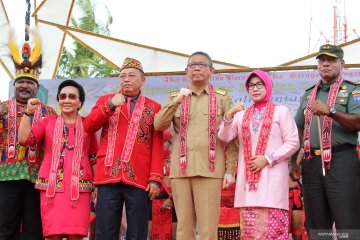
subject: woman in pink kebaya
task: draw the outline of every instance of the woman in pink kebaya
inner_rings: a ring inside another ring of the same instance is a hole
[[[283,106],[271,102],[272,88],[272,82],[268,73],[260,70],[253,70],[246,80],[246,89],[254,104],[245,110],[241,103],[237,103],[225,116],[218,133],[219,138],[227,142],[237,138],[239,146],[238,168],[237,172],[235,198],[235,207],[240,208],[240,219],[241,239],[288,239],[288,211],[289,207],[288,188],[288,159],[299,149],[299,139],[296,125],[290,110]],[[227,185],[235,181],[234,175],[225,174],[223,183]]]

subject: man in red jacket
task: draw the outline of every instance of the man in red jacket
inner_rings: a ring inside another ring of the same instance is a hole
[[[95,132],[102,128],[99,150],[97,154],[97,165],[94,182],[98,188],[96,208],[96,240],[118,240],[123,204],[125,203],[128,227],[126,239],[135,239],[144,240],[147,227],[147,212],[149,201],[159,194],[162,176],[163,132],[154,130],[153,123],[154,116],[160,109],[160,104],[142,95],[141,89],[145,81],[143,68],[140,62],[131,58],[126,58],[124,62],[119,75],[121,91],[118,93],[101,96],[84,122],[84,130],[88,132]]]

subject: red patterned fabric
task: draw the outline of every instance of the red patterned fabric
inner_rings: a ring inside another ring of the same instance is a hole
[[[310,143],[311,127],[313,116],[312,111],[311,113],[310,108],[316,99],[316,97],[318,88],[321,82],[321,79],[315,86],[310,95],[309,100],[306,107],[305,117],[304,136],[304,143],[305,159],[309,160],[312,156],[311,155],[311,148]],[[321,132],[323,150],[322,155],[323,153],[323,159],[326,164],[326,168],[328,169],[330,168],[331,154],[332,156],[331,147],[332,123],[333,119],[330,117],[324,116],[323,120],[322,133]],[[334,107],[336,103],[336,100],[339,89],[343,81],[343,77],[338,77],[335,82],[331,85],[326,104],[330,107]]]
[[[143,73],[144,73],[142,64],[137,60],[129,57],[125,58],[125,59],[122,65],[122,66],[119,71],[121,72],[124,69],[130,68],[134,68],[139,70]]]
[[[246,165],[245,170],[246,182],[249,186],[249,191],[257,191],[257,185],[260,179],[261,175],[261,171],[255,172],[250,169],[250,162],[252,154],[251,138],[250,127],[250,122],[253,117],[255,106],[253,105],[245,111],[243,120],[242,129],[242,137],[244,148],[244,158]],[[264,155],[266,150],[267,144],[270,134],[272,124],[275,110],[275,104],[270,101],[268,101],[266,105],[264,116],[262,122],[258,140],[255,152],[255,155]]]
[[[254,239],[262,239],[271,240],[275,239],[282,240],[288,240],[288,223],[288,211],[283,209],[270,208],[254,207],[245,207],[240,209],[240,219],[241,239],[247,240]]]
[[[221,207],[220,209],[220,213],[219,228],[233,228],[237,227],[239,230],[240,226],[240,213],[239,208],[233,208],[225,207]]]
[[[33,145],[35,146],[29,146],[28,154],[28,158],[29,166],[30,167],[34,169],[35,167],[36,157],[36,153],[37,145]],[[34,115],[32,121],[32,126],[38,122],[42,119],[42,114],[41,105],[39,104],[34,113]]]
[[[163,156],[164,162],[164,168],[165,166],[166,160],[170,158],[171,152],[171,151],[169,148],[168,150],[164,150]],[[169,174],[168,169],[166,172],[167,172],[167,177]],[[165,176],[165,172],[164,170],[164,174]]]
[[[169,130],[165,130],[164,133],[164,141],[166,141],[170,143],[168,144],[172,144],[172,134]]]
[[[220,209],[220,219],[218,229],[218,240],[239,240],[240,238],[240,213],[238,208],[234,208],[222,207]]]
[[[222,190],[221,195],[221,199],[220,216],[218,230],[218,240],[235,240],[240,239],[240,215],[239,208],[234,208],[234,206],[235,184],[234,184],[229,187]]]
[[[217,135],[216,130],[216,117],[217,113],[216,96],[213,86],[209,83],[209,101],[208,108],[209,112],[208,125],[209,131],[208,129],[209,147],[209,169],[212,173],[214,171],[215,161],[215,152]],[[180,149],[180,168],[183,175],[185,174],[185,170],[187,158],[187,128],[189,120],[191,95],[184,97],[183,101],[181,105],[180,126],[179,136],[180,144],[179,143]]]
[[[305,226],[305,210],[303,209],[299,211],[303,211],[302,222],[302,229],[300,230],[292,230],[292,220],[293,210],[294,204],[298,210],[299,209],[302,207],[301,190],[300,186],[295,186],[295,187],[289,190],[289,235],[290,233],[295,234],[301,234],[302,240],[308,240],[308,239]]]
[[[127,115],[130,120],[128,127],[127,134],[126,132],[124,147],[120,159],[122,161],[125,163],[129,162],[133,149],[136,137],[136,133],[138,132],[140,121],[140,119],[144,110],[145,99],[141,94],[138,100],[135,105],[132,116],[130,116],[130,104],[131,98],[128,98],[127,105],[128,103]],[[106,174],[111,175],[111,167],[113,163],[115,148],[115,142],[118,127],[121,108],[117,107],[115,111],[114,115],[110,117],[109,122],[109,144],[107,148],[106,156],[105,158]]]
[[[94,181],[95,185],[121,182],[141,189],[145,189],[150,181],[154,181],[161,184],[163,173],[163,132],[155,130],[153,124],[154,115],[160,110],[161,105],[151,99],[144,97],[145,101],[144,106],[139,123],[139,127],[136,133],[133,149],[129,161],[125,162],[121,160],[121,155],[126,143],[126,135],[128,132],[128,126],[131,120],[128,117],[125,108],[120,108],[119,118],[119,122],[116,133],[114,153],[113,156],[110,175],[106,174],[105,160],[107,149],[110,144],[109,131],[109,120],[114,113],[109,106],[108,102],[115,94],[109,94],[100,97],[90,113],[84,120],[84,130],[91,133],[96,132],[102,128],[100,139],[99,151],[97,153],[97,171],[95,171],[95,177]]]
[[[14,164],[16,160],[15,159],[16,143],[17,111],[17,103],[16,98],[12,98],[9,102],[8,107],[8,124],[9,128],[8,135],[8,163],[10,164]],[[28,153],[28,160],[30,164],[31,167],[34,168],[34,164],[36,159],[36,152],[37,146],[35,145],[31,147],[30,146]],[[38,105],[38,106],[35,111],[34,115],[32,119],[32,126],[36,123],[40,121],[42,116],[41,109],[41,105]]]
[[[153,199],[152,202],[152,239],[155,240],[171,240],[172,238],[172,209],[165,209],[161,207],[166,199]]]
[[[63,147],[62,137],[63,133],[64,121],[62,114],[59,114],[56,120],[54,131],[54,136],[52,146],[52,151],[51,166],[48,181],[48,186],[46,192],[46,196],[49,198],[55,198],[56,187],[57,183],[56,183],[59,164],[61,156],[61,152]],[[76,119],[75,128],[76,129],[75,136],[74,154],[72,159],[71,178],[70,189],[71,187],[70,195],[72,203],[74,205],[79,198],[79,181],[80,165],[82,157],[83,151],[84,129],[83,131],[82,117],[78,114]]]
[[[221,207],[226,207],[231,208],[235,205],[234,204],[235,188],[236,184],[232,184],[230,187],[226,188],[221,191]]]

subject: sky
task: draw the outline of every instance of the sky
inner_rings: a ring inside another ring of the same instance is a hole
[[[360,15],[358,11],[360,7],[360,1],[356,0],[270,0],[225,0],[221,1],[209,0],[157,0],[153,1],[145,0],[128,1],[110,0],[98,0],[96,6],[97,10],[96,17],[101,22],[106,21],[105,6],[107,6],[113,18],[113,23],[110,29],[113,37],[142,44],[188,54],[201,50],[209,53],[212,59],[252,67],[272,67],[299,58],[317,51],[320,46],[328,41],[333,42],[334,5],[338,7],[338,16],[337,21],[344,23],[344,15],[347,20],[348,29],[347,34],[349,39],[357,38],[360,33]],[[17,15],[8,13],[12,24],[22,29],[24,18],[19,16],[19,12],[25,13],[25,0],[3,0],[9,12],[16,12],[15,7],[20,8],[20,3],[24,3],[23,10],[17,11]],[[6,100],[8,91],[6,86],[0,88],[0,100]],[[7,75],[0,69],[0,79],[8,79]],[[344,34],[340,32],[338,37],[342,43]],[[74,15],[78,14],[75,7]]]

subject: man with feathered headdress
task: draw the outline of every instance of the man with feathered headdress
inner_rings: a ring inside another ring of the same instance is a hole
[[[36,97],[39,87],[38,79],[42,65],[41,42],[40,38],[37,32],[33,31],[34,41],[34,47],[33,49],[28,41],[24,43],[21,52],[15,39],[13,31],[10,34],[8,45],[12,59],[15,65],[14,96],[12,99],[0,103],[0,213],[0,239],[15,239],[21,230],[22,239],[42,239],[42,233],[40,212],[39,193],[34,187],[35,181],[44,151],[41,144],[30,148],[20,146],[17,139],[17,132],[21,119],[24,114],[31,118],[33,124],[40,120],[45,116],[55,114],[55,111],[50,106],[43,104],[39,106],[33,115],[25,111],[28,99]]]

